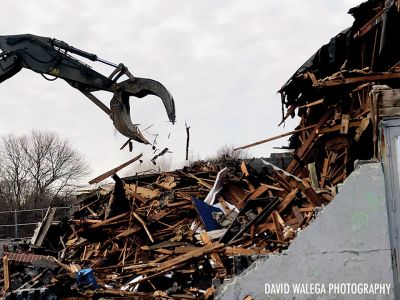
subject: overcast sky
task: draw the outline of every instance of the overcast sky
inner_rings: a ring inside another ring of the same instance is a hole
[[[352,24],[353,18],[347,14],[348,9],[359,4],[358,0],[306,0],[256,1],[234,0],[226,1],[204,0],[200,1],[174,0],[163,1],[141,0],[96,1],[82,0],[56,1],[44,0],[28,1],[2,0],[1,35],[29,33],[61,39],[73,46],[95,53],[101,58],[117,63],[123,62],[135,76],[156,79],[164,84],[175,98],[177,117],[177,125],[170,125],[162,103],[158,98],[148,97],[141,99],[131,98],[132,123],[140,123],[142,129],[153,124],[149,133],[159,133],[157,148],[171,148],[174,166],[180,167],[185,158],[185,120],[191,127],[191,152],[194,157],[204,158],[213,154],[224,144],[239,146],[257,141],[292,129],[298,121],[287,123],[286,128],[276,127],[281,118],[280,96],[276,92],[303,62],[332,37]],[[29,133],[33,129],[54,131],[62,137],[67,137],[78,150],[83,153],[91,166],[93,177],[143,152],[148,161],[153,155],[151,148],[135,143],[133,153],[118,150],[127,139],[116,131],[107,115],[76,90],[60,79],[49,83],[39,75],[28,70],[24,70],[0,85],[1,104],[0,135]],[[251,148],[252,156],[266,156],[277,146],[286,145],[286,139]],[[89,63],[97,70],[108,76],[112,68],[96,63]],[[101,94],[102,99],[108,105],[112,94]],[[146,135],[151,142],[154,137]]]

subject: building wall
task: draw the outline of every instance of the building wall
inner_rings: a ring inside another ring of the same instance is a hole
[[[393,284],[393,277],[385,194],[385,185],[381,163],[369,163],[361,166],[352,173],[342,186],[339,193],[331,203],[319,213],[317,217],[309,226],[299,233],[287,251],[279,255],[275,255],[256,262],[246,271],[221,287],[217,295],[217,299],[231,300],[236,299],[243,299],[248,295],[255,299],[394,299]],[[333,294],[334,290],[329,291],[329,284],[336,283],[383,283],[390,284],[390,295],[369,295]],[[265,294],[265,283],[271,288],[273,283],[289,284],[289,294]],[[316,283],[314,293],[305,295],[295,294],[293,284],[308,283],[309,293],[312,283]],[[322,283],[326,289],[326,294],[315,294],[322,291]]]

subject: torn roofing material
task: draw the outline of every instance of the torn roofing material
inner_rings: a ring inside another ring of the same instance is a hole
[[[311,82],[306,75],[310,71],[318,78],[323,78],[341,70],[345,70],[364,69],[366,61],[370,62],[373,55],[373,65],[369,65],[370,69],[376,72],[381,72],[386,70],[400,60],[400,45],[397,41],[400,25],[400,7],[398,1],[391,0],[387,1],[370,0],[359,5],[349,10],[349,12],[355,19],[352,26],[344,30],[330,40],[330,42],[323,46],[300,67],[280,89],[283,104],[287,106],[294,104],[302,105],[308,97],[311,89]],[[379,49],[365,49],[365,44],[368,43],[376,44],[375,39],[379,39]],[[379,31],[372,30],[379,27],[383,29]]]

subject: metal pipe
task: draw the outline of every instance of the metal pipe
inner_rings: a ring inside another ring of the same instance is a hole
[[[97,61],[98,61],[100,62],[116,68],[118,67],[118,65],[103,59],[97,57]]]
[[[14,210],[14,215],[15,231],[15,238],[18,238],[18,225],[17,214],[17,210]]]

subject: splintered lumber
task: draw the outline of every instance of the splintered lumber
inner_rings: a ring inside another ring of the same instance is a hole
[[[159,157],[160,157],[166,154],[169,150],[168,148],[164,148],[161,152],[154,156],[151,160],[151,163],[152,161],[154,165],[155,163],[155,162],[158,158]]]
[[[306,198],[315,206],[321,206],[322,204],[322,202],[320,198],[315,191],[313,187],[311,187],[304,179],[299,186]]]
[[[260,175],[247,163],[240,160],[233,160],[224,165],[195,162],[183,172],[179,170],[146,176],[136,176],[129,179],[115,178],[114,186],[99,187],[80,201],[80,207],[69,222],[68,230],[61,239],[63,246],[64,260],[55,263],[72,275],[82,268],[92,268],[102,288],[109,285],[119,288],[151,285],[154,291],[160,289],[160,277],[167,273],[176,274],[178,279],[183,274],[200,274],[207,280],[228,278],[235,275],[236,269],[228,267],[234,265],[234,256],[241,255],[252,256],[264,255],[286,249],[294,236],[287,235],[288,228],[294,230],[309,223],[314,207],[303,190],[307,188],[301,179],[292,176],[277,168],[271,170],[269,175]],[[200,300],[202,294],[197,287],[188,287],[185,282],[179,281],[183,288],[172,295],[181,299],[196,297]],[[213,208],[205,201],[216,182],[220,183],[220,190],[215,196],[217,208]],[[216,230],[206,231],[201,218],[213,218]],[[207,204],[196,210],[192,201],[192,197]],[[294,203],[300,207],[298,211],[290,209]],[[219,174],[223,169],[226,175],[217,180]]]
[[[212,251],[223,247],[224,245],[225,244],[221,243],[216,242],[216,243],[209,244],[202,247],[200,247],[189,252],[167,261],[163,263],[159,266],[152,269],[146,271],[145,273],[153,273],[167,271],[177,266],[190,260],[207,254]]]
[[[222,261],[220,257],[217,253],[211,253],[210,255],[211,257],[217,265],[217,268],[224,268],[223,262]],[[204,245],[210,245],[212,244],[211,240],[206,232],[205,232],[200,235],[202,241]]]
[[[331,132],[341,131],[343,125],[341,123],[340,125],[336,125],[328,127],[322,127],[318,129],[318,133],[321,134],[323,134]],[[359,127],[362,122],[361,120],[357,120],[355,121],[345,122],[345,124],[344,126],[347,127],[347,132],[346,129],[343,129],[343,133],[348,132],[348,128]]]
[[[124,186],[126,192],[134,197],[136,197],[138,194],[141,199],[139,199],[145,201],[147,200],[151,200],[159,197],[160,193],[161,192],[157,189],[152,190],[152,189],[147,188],[138,186],[134,184],[130,184]]]
[[[312,86],[319,88],[328,87],[333,87],[346,85],[353,84],[357,84],[365,82],[377,81],[381,81],[400,78],[400,72],[396,73],[388,73],[374,74],[357,77],[345,78],[340,78],[328,80],[316,83]]]
[[[225,248],[225,253],[227,256],[244,255],[263,255],[270,254],[271,252],[267,250],[265,250],[261,248],[251,248],[249,249],[241,247],[234,247],[228,246],[226,247]]]
[[[242,161],[241,165],[241,169],[244,176],[247,177],[249,176],[249,173],[247,169],[246,165],[244,161]]]
[[[342,116],[340,128],[340,134],[346,134],[348,133],[350,118],[350,116],[346,114],[343,114]]]
[[[273,211],[272,214],[273,223],[275,228],[275,230],[277,237],[278,241],[283,241],[282,227],[281,229],[278,219],[278,213],[277,211]]]
[[[278,210],[280,213],[287,208],[290,203],[295,199],[296,195],[298,192],[298,188],[292,190],[281,202],[278,207]]]
[[[322,99],[315,101],[298,107],[301,109],[302,108],[308,107],[306,108],[318,105],[324,103],[324,99]]]
[[[140,216],[134,212],[132,212],[132,213],[137,220],[141,223],[145,230],[145,231],[147,234],[152,243],[154,243],[154,240],[151,234],[146,225],[146,224]]]
[[[308,136],[306,141],[294,152],[294,157],[286,169],[289,173],[296,174],[295,172],[297,169],[299,165],[299,161],[302,161],[306,155],[310,152],[311,148],[311,145],[316,142],[316,139],[318,135],[318,128],[322,126],[327,120],[328,120],[330,112],[326,112],[321,118],[317,125],[316,125]]]
[[[108,171],[89,181],[89,184],[93,184],[98,183],[103,180],[115,174],[122,169],[136,161],[142,157],[142,154],[140,154],[138,155],[132,159],[122,164],[115,168]]]
[[[296,218],[299,225],[300,226],[301,226],[304,220],[304,218],[300,211],[298,207],[294,205],[293,207],[292,205],[292,211],[295,217]]]
[[[263,140],[250,144],[239,147],[234,149],[235,151],[238,150],[244,149],[259,145],[265,143],[275,140],[291,135],[308,130],[319,126],[319,124],[315,124],[302,128],[298,129],[288,132],[282,134],[269,138]]]
[[[214,297],[215,289],[216,288],[210,287],[205,291],[204,295],[204,299],[207,300],[212,299]]]
[[[315,163],[315,162],[308,164],[308,168],[310,175],[311,183],[313,188],[319,188],[319,184],[316,170]]]
[[[249,199],[251,200],[256,199],[259,197],[269,189],[269,186],[265,185],[262,185],[256,189],[249,195]]]
[[[94,229],[106,226],[116,221],[123,219],[130,214],[128,213],[130,212],[126,212],[121,214],[99,222],[91,225],[89,227],[90,229]]]

